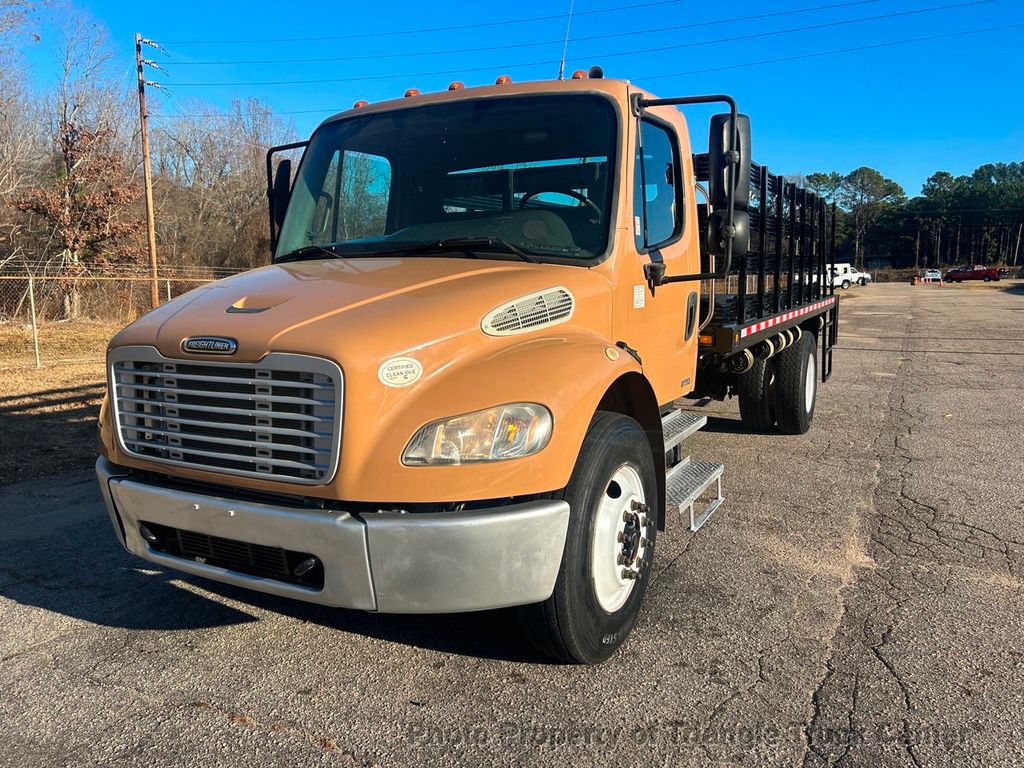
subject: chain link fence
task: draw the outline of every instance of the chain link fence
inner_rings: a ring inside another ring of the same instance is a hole
[[[98,276],[61,276],[22,274],[7,270],[0,274],[0,370],[35,368],[90,362],[102,362],[108,341],[117,331],[151,309],[151,277],[142,270],[122,270],[119,274]],[[165,302],[196,287],[234,273],[228,270],[200,269],[167,271],[158,278],[160,301]]]

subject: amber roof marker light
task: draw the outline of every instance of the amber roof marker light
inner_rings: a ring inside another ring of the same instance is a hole
[[[460,81],[454,81],[449,84],[447,89],[450,91],[464,89],[465,87],[464,83]]]
[[[495,81],[495,85],[511,84],[512,80],[510,76],[506,74],[502,74],[497,77]]]
[[[406,98],[417,96],[421,94],[420,90],[416,88],[410,88],[405,91],[404,96]]]
[[[587,73],[583,70],[576,70],[571,74],[571,79],[576,80],[587,79]]]
[[[352,109],[364,107],[368,105],[368,101],[364,100],[358,100],[352,105]]]

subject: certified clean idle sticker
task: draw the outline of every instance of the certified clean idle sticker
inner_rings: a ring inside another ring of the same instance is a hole
[[[416,359],[405,357],[387,359],[378,370],[378,376],[381,382],[387,386],[399,388],[407,386],[415,382],[421,377],[423,370],[422,366]]]

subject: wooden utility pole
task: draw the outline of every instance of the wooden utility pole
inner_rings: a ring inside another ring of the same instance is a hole
[[[135,37],[141,134],[143,161],[150,272],[151,302],[154,309],[160,304],[159,295],[154,211],[150,154],[148,131],[148,115],[146,106],[145,89],[147,84],[144,71],[145,61],[142,54],[143,43],[151,45],[150,41],[144,40],[140,34],[136,33]]]

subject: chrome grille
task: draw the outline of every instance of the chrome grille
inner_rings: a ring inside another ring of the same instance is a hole
[[[273,352],[254,364],[219,361],[196,361],[165,358],[152,347],[126,347],[112,350],[108,358],[112,402],[116,405],[117,430],[123,450],[140,458],[222,473],[309,484],[325,484],[333,477],[339,453],[343,380],[339,366],[322,358]]]

